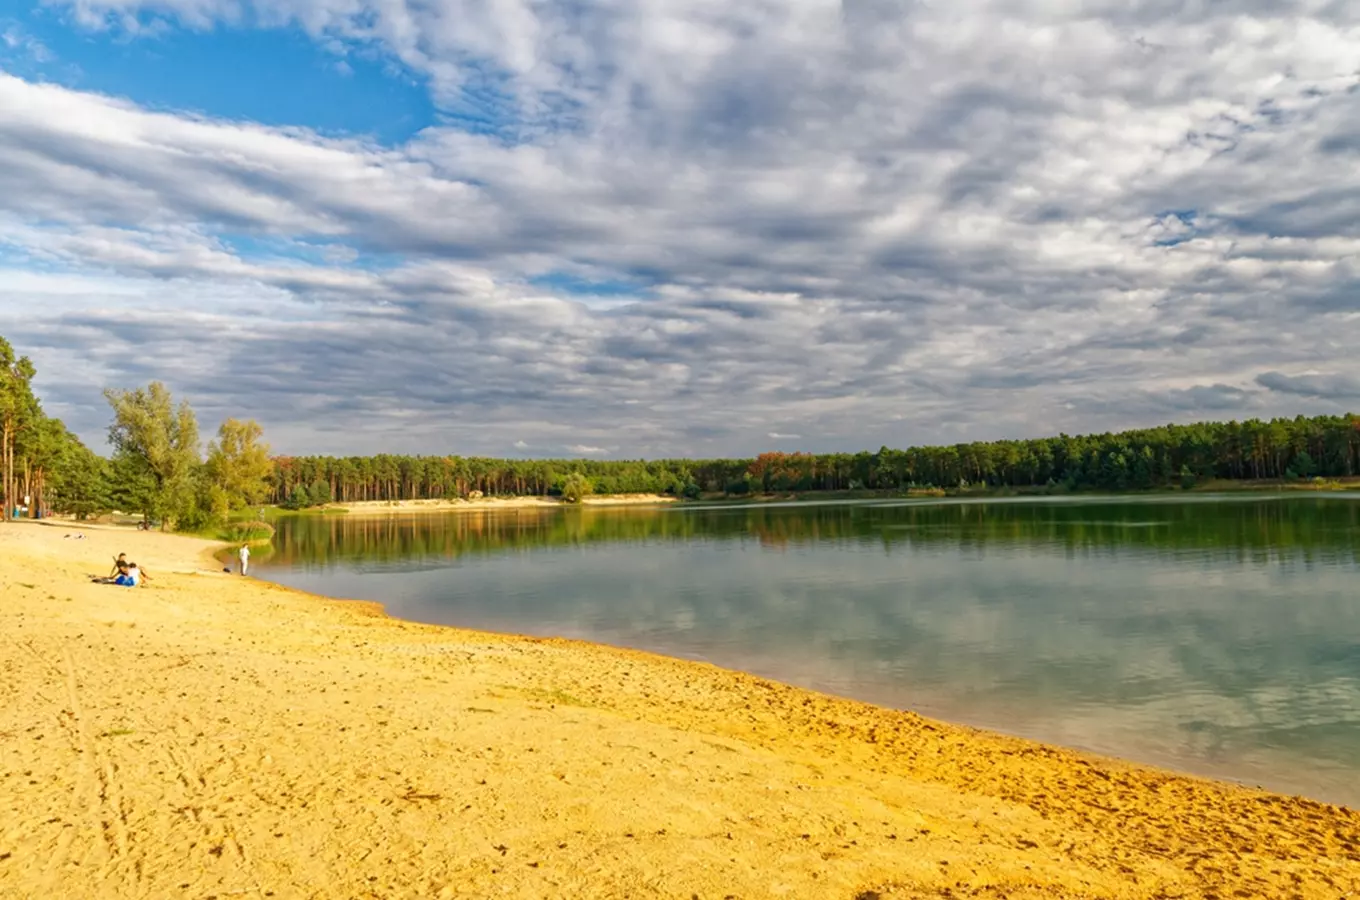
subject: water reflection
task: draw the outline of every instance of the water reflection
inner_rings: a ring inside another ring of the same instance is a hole
[[[1360,601],[1355,600],[1360,505],[1347,496],[1284,498],[867,504],[506,512],[378,519],[296,518],[281,527],[267,577],[323,593],[385,600],[393,615],[523,633],[567,635],[708,660],[816,688],[1045,739],[1355,804],[1360,797],[1360,664]]]

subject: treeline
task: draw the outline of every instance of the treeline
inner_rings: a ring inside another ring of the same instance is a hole
[[[103,470],[105,462],[69,432],[61,421],[47,415],[31,387],[36,370],[29,358],[17,356],[10,343],[0,336],[0,499],[3,503],[0,520],[9,520],[19,516],[41,516],[53,511],[90,516],[106,506],[107,485]]]
[[[796,491],[901,490],[916,488],[1053,488],[1067,490],[1140,490],[1175,486],[1187,488],[1208,480],[1336,478],[1360,474],[1360,417],[1348,415],[1167,426],[1116,433],[998,441],[835,454],[767,453],[752,459],[621,461],[569,460],[514,460],[459,456],[281,457],[275,460],[271,499],[277,503],[384,501],[525,495],[561,495],[573,474],[581,475],[593,493],[653,493],[689,497]]]
[[[685,498],[804,491],[999,488],[1061,490],[1141,490],[1170,487],[1189,488],[1208,480],[1285,480],[1360,475],[1360,418],[1354,415],[1163,426],[1126,432],[827,454],[767,453],[750,459],[596,461],[592,460],[514,460],[461,456],[271,457],[258,423],[227,419],[204,451],[194,411],[158,383],[132,390],[109,390],[111,459],[96,455],[45,412],[32,390],[35,367],[0,337],[0,489],[4,517],[69,513],[83,518],[116,509],[171,528],[200,530],[228,520],[234,513],[266,502],[297,508],[336,502],[388,501],[530,495],[578,500],[587,494],[653,493]]]
[[[110,459],[97,455],[75,438],[59,420],[46,415],[31,386],[37,371],[29,358],[17,356],[10,343],[0,336],[0,498],[3,502],[3,519],[40,518],[56,513],[85,518],[115,511],[141,516],[145,522],[169,529],[198,530],[225,523],[233,512],[261,502],[268,496],[275,467],[257,423],[227,419],[204,455],[195,414],[186,402],[176,403],[160,382],[134,390],[109,390],[104,393],[114,416],[109,429]]]

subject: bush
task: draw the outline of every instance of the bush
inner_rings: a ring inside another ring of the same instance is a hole
[[[564,501],[570,503],[579,503],[592,492],[592,486],[587,478],[582,474],[578,472],[569,474],[562,483],[561,494]]]
[[[332,502],[333,497],[329,483],[323,480],[317,480],[311,486],[307,493],[310,506],[323,506]]]
[[[288,498],[281,506],[286,509],[293,510],[300,510],[306,508],[311,505],[311,499],[308,489],[299,484],[293,488]]]

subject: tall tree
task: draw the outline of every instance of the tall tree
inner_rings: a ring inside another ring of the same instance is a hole
[[[206,466],[211,485],[221,491],[232,510],[259,504],[270,494],[274,465],[269,455],[269,445],[262,442],[262,429],[254,420],[226,419],[219,428],[217,440],[209,444]]]
[[[44,500],[54,511],[71,514],[80,520],[108,511],[112,508],[108,492],[109,481],[107,471],[108,461],[99,456],[68,432],[66,445],[58,467],[44,480]]]
[[[28,498],[29,515],[35,518],[45,516],[49,510],[49,491],[51,477],[67,463],[76,442],[60,420],[46,417],[38,407],[28,425],[18,433],[15,445],[16,465],[16,479],[20,469],[23,475],[21,488],[16,493]]]
[[[15,445],[19,432],[29,425],[38,412],[37,403],[31,389],[31,383],[36,371],[28,357],[17,357],[10,343],[0,336],[0,492],[3,496],[3,511],[0,515],[0,520],[10,521],[17,502],[15,475]]]
[[[131,473],[139,471],[150,479],[151,492],[141,513],[161,519],[164,528],[173,528],[179,520],[193,514],[197,503],[194,479],[201,464],[198,427],[195,415],[185,400],[175,405],[168,389],[161,382],[153,382],[148,387],[131,390],[105,390],[105,396],[114,412],[114,422],[109,429],[109,440],[115,449],[115,467]]]

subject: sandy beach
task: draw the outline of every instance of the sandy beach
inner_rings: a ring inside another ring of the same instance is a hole
[[[714,667],[564,640],[540,640],[421,625],[389,619],[376,605],[327,600],[221,572],[205,541],[153,533],[26,523],[0,527],[0,661],[0,897],[228,897],[821,898],[1341,898],[1360,894],[1360,815],[1349,809],[1161,772],[816,694]],[[89,583],[123,550],[154,577],[146,588],[126,589]]]
[[[367,501],[329,504],[324,508],[329,511],[341,511],[350,515],[425,513],[442,513],[465,510],[530,509],[555,509],[572,505],[596,507],[669,504],[676,502],[676,497],[657,494],[622,494],[584,497],[579,504],[567,504],[559,498],[531,496],[487,497],[472,499],[411,500],[389,501]]]

